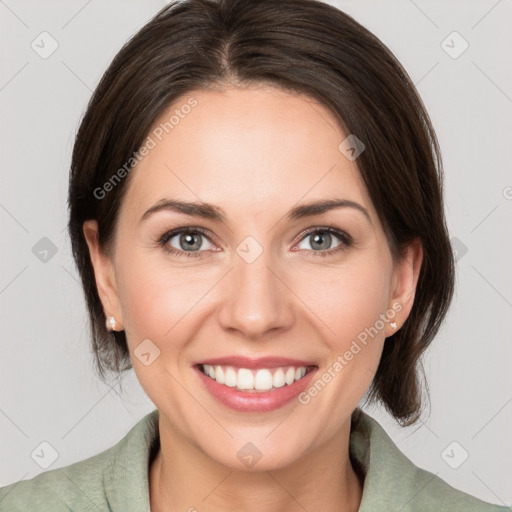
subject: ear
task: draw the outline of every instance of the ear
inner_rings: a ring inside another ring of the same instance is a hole
[[[122,330],[123,321],[113,263],[111,259],[102,249],[99,243],[98,228],[97,220],[86,220],[83,225],[83,231],[89,250],[90,257],[93,267],[98,294],[102,303],[106,318],[114,315],[116,322],[116,331]]]
[[[395,263],[393,275],[390,302],[389,307],[397,312],[393,320],[387,326],[387,330],[386,337],[396,333],[404,323],[409,315],[413,305],[419,276],[423,259],[423,248],[420,240],[417,238],[408,245],[403,254],[402,258]],[[396,328],[392,330],[391,325],[396,321]]]

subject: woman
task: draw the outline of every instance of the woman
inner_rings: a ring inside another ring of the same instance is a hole
[[[164,8],[118,53],[93,95],[75,140],[69,190],[69,231],[90,314],[93,346],[100,375],[132,369],[157,409],[140,421],[118,444],[96,456],[0,489],[1,510],[216,511],[220,510],[473,511],[506,510],[452,488],[438,477],[417,467],[401,453],[377,422],[357,406],[365,395],[381,402],[402,425],[412,425],[421,414],[418,361],[439,329],[453,295],[454,264],[443,212],[440,157],[434,130],[410,79],[394,57],[375,36],[337,9],[313,0],[184,0]]]

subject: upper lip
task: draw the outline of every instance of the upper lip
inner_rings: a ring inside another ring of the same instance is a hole
[[[244,356],[229,356],[227,357],[220,357],[203,360],[197,363],[198,365],[227,366],[231,366],[241,368],[253,369],[260,368],[273,368],[290,366],[297,367],[317,366],[310,361],[301,360],[283,357],[271,356],[256,358],[252,358]]]

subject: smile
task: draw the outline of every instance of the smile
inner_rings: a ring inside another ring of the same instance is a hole
[[[230,366],[212,365],[202,364],[200,367],[203,373],[220,384],[243,391],[266,391],[276,389],[291,384],[302,379],[308,371],[308,367],[304,366],[296,367],[292,366],[272,368],[262,368],[258,369],[238,368]]]
[[[291,402],[295,398],[309,385],[318,369],[316,365],[311,362],[278,357],[269,357],[254,359],[243,357],[235,356],[231,357],[212,359],[195,364],[193,367],[205,390],[220,404],[239,412],[261,413],[276,410]]]

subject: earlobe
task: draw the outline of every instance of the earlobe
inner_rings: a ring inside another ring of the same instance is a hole
[[[420,240],[416,239],[406,247],[401,259],[395,264],[395,268],[393,282],[393,289],[390,306],[397,310],[396,304],[400,304],[399,311],[396,315],[394,322],[390,323],[390,335],[397,331],[403,325],[411,311],[414,301],[418,281],[423,259],[423,248]]]
[[[114,330],[121,330],[122,318],[119,299],[117,289],[117,284],[115,280],[115,275],[113,271],[113,264],[110,257],[104,252],[99,242],[98,229],[98,225],[96,220],[86,220],[83,225],[83,233],[89,249],[90,258],[94,271],[95,280],[99,296],[102,303],[106,318],[115,317],[117,328]]]

